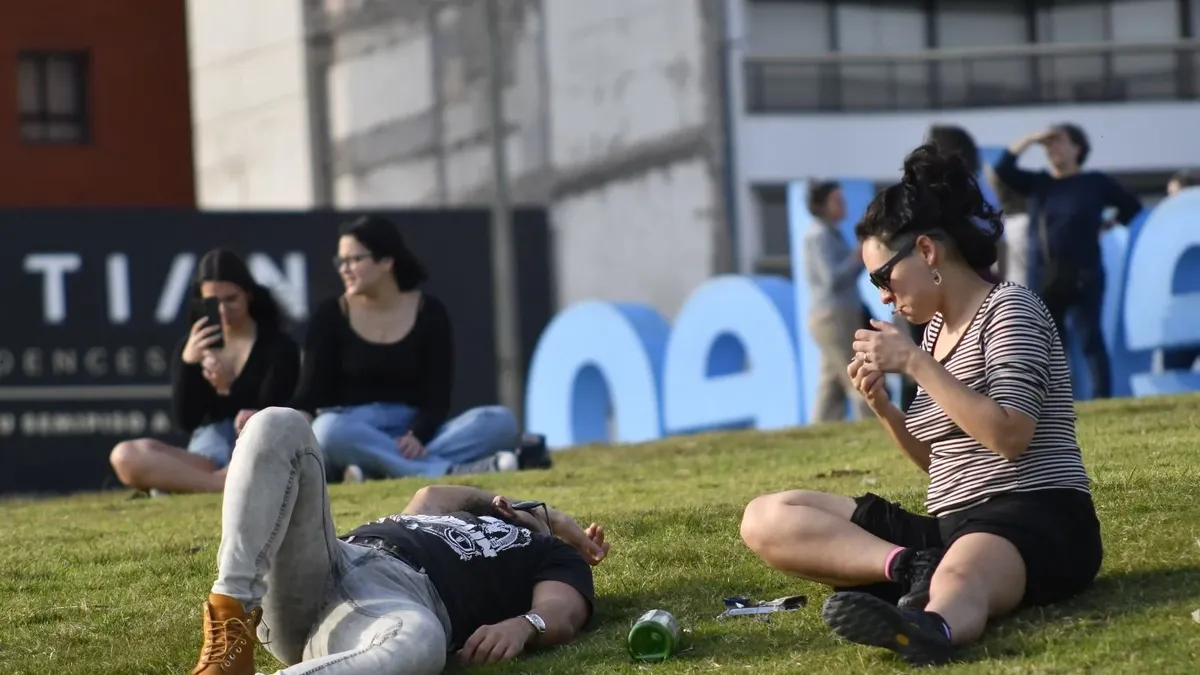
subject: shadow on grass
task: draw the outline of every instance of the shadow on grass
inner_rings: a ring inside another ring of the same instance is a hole
[[[1092,588],[1076,598],[1055,605],[1025,608],[992,624],[979,644],[962,652],[964,662],[1022,657],[1026,658],[1044,654],[1053,647],[1050,640],[1029,640],[1035,635],[1056,629],[1077,634],[1080,628],[1093,632],[1126,615],[1139,613],[1191,598],[1200,598],[1200,567],[1176,567],[1170,568],[1113,573],[1098,578]]]

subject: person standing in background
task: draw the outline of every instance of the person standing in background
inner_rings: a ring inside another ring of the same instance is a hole
[[[1111,368],[1101,326],[1105,278],[1099,243],[1100,232],[1107,226],[1104,210],[1116,208],[1116,221],[1127,225],[1141,209],[1140,201],[1106,173],[1081,170],[1091,149],[1085,131],[1073,124],[1065,123],[1026,136],[1010,145],[994,167],[998,178],[1019,194],[1028,198],[1028,212],[1031,231],[1029,265],[1030,288],[1038,292],[1051,312],[1059,335],[1066,341],[1065,318],[1068,311],[1075,312],[1075,325],[1089,372],[1093,398],[1108,398],[1111,394]],[[1044,145],[1051,171],[1029,171],[1017,167],[1018,157],[1033,144]]]
[[[1172,175],[1167,185],[1167,195],[1172,196],[1181,190],[1188,187],[1192,187],[1200,185],[1200,170],[1183,169]]]
[[[1005,255],[1003,265],[1003,280],[1029,287],[1028,257],[1030,232],[1027,200],[1006,185],[993,172],[988,177],[997,196],[1004,220]]]
[[[817,222],[804,235],[804,273],[809,290],[810,306],[808,320],[810,333],[821,351],[821,362],[815,415],[817,422],[841,421],[845,418],[848,400],[854,402],[856,418],[867,419],[869,410],[862,398],[855,395],[853,385],[846,371],[846,365],[854,356],[852,345],[855,331],[861,327],[863,320],[863,307],[857,288],[857,279],[864,269],[859,248],[850,246],[837,227],[846,216],[846,205],[839,185],[832,181],[813,182],[808,194],[808,207]]]

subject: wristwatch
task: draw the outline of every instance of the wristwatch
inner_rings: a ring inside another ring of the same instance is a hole
[[[537,636],[543,635],[546,631],[546,625],[543,619],[537,614],[530,613],[522,616],[522,618],[526,619],[535,629]]]

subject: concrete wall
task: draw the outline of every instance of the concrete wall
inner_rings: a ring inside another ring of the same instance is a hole
[[[491,191],[492,173],[487,78],[489,55],[483,3],[439,6],[435,11],[417,4],[392,3],[378,7],[376,21],[363,20],[332,30],[334,45],[328,78],[336,205],[347,207],[481,203]],[[544,73],[541,67],[542,22],[538,0],[509,0],[502,5],[502,33],[507,73],[504,105],[510,178],[517,184],[517,201],[543,204],[548,196],[541,175],[548,167]]]
[[[721,214],[719,186],[711,166],[714,150],[712,129],[711,78],[704,47],[705,17],[699,0],[553,0],[545,4],[547,32],[546,56],[550,74],[551,144],[556,183],[552,214],[556,244],[560,305],[595,299],[647,302],[668,315],[674,314],[693,289],[716,272],[723,253],[724,219]]]
[[[303,4],[300,0],[187,0],[197,203],[205,209],[259,209],[307,208],[313,204],[313,181],[306,79]]]

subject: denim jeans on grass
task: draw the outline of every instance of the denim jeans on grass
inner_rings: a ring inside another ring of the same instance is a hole
[[[191,435],[187,447],[188,452],[208,458],[220,469],[228,465],[237,437],[234,420],[229,418],[196,428]]]
[[[451,632],[450,619],[435,587],[425,574],[380,551],[343,542],[336,537],[326,486],[324,463],[311,427],[298,411],[279,407],[261,410],[245,426],[230,464],[223,500],[221,541],[218,553],[218,577],[211,591],[238,599],[248,611],[260,605],[264,610],[257,635],[271,653],[288,666],[277,675],[435,675],[443,670]]]
[[[517,422],[512,412],[503,406],[487,406],[474,408],[446,421],[426,447],[427,454],[424,458],[406,459],[397,449],[396,438],[404,435],[409,429],[417,410],[404,404],[388,403],[375,403],[322,410],[311,424],[330,470],[336,474],[349,465],[358,465],[367,476],[382,478],[409,476],[439,477],[447,474],[452,466],[483,458],[502,450],[515,450],[520,441]]]

